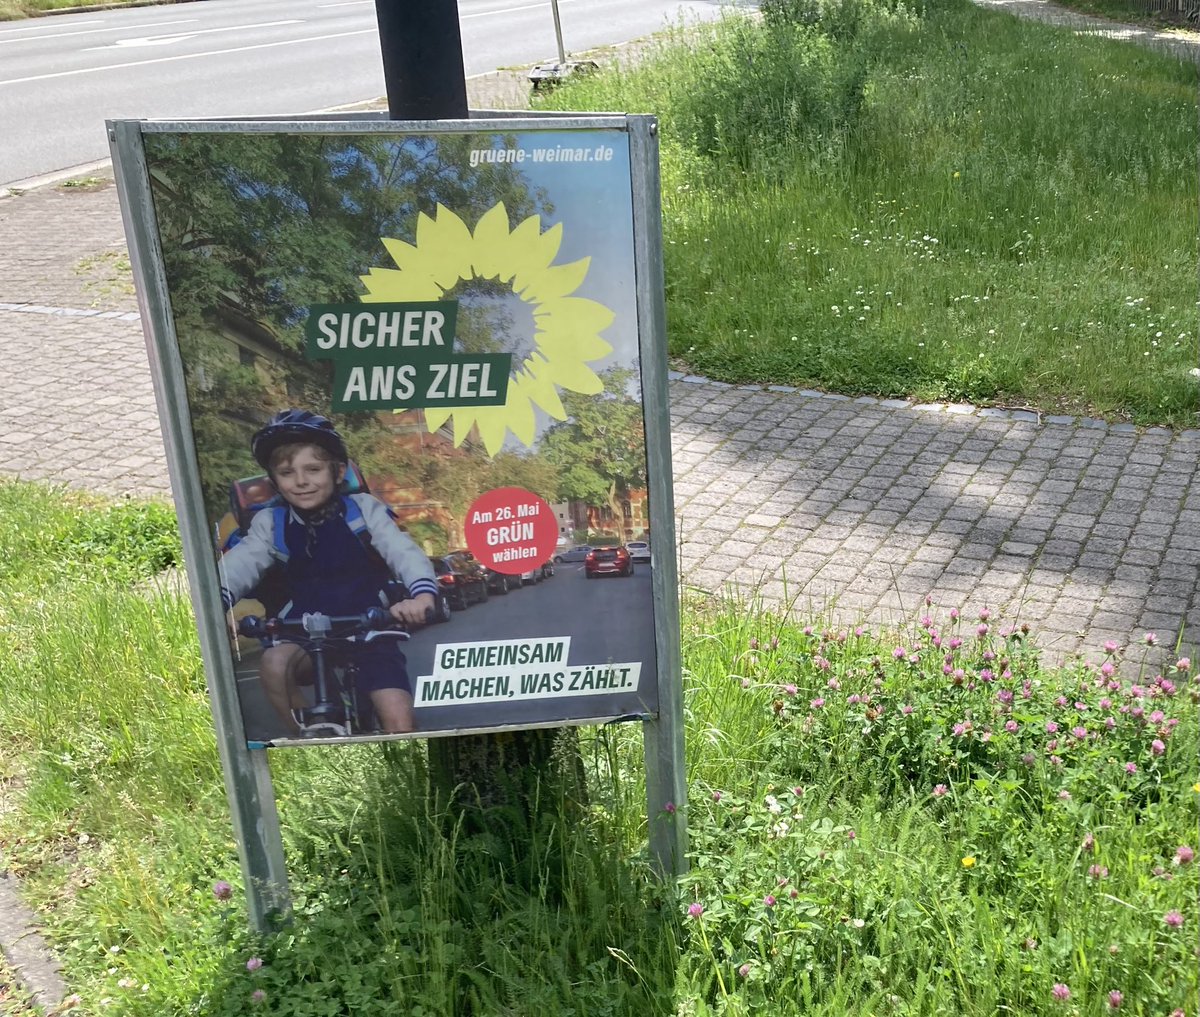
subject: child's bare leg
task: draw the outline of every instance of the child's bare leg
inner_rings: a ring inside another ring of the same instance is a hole
[[[312,663],[308,655],[299,645],[292,643],[283,643],[264,650],[260,668],[260,679],[269,702],[283,721],[289,734],[296,735],[300,730],[291,712],[293,708],[303,708],[307,703],[297,687],[298,681],[311,679]]]
[[[408,691],[392,688],[372,691],[370,696],[381,729],[387,733],[406,733],[414,730],[413,696]]]

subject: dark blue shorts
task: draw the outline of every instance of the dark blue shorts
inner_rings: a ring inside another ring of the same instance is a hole
[[[326,652],[327,669],[345,662],[348,657],[357,665],[356,687],[361,693],[368,693],[384,689],[398,689],[412,693],[412,686],[408,675],[406,658],[396,640],[378,639],[367,643],[356,642],[349,647],[339,647],[336,652]],[[312,680],[301,680],[300,684],[312,684]]]
[[[360,692],[368,693],[384,689],[398,689],[412,693],[412,688],[407,669],[406,657],[400,649],[398,641],[389,639],[382,639],[364,643],[356,643],[349,652],[357,665],[357,687]]]

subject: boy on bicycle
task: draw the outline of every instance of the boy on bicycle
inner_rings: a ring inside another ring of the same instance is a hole
[[[387,607],[393,618],[407,626],[423,625],[435,605],[436,581],[428,556],[394,523],[385,505],[370,494],[344,494],[342,486],[349,458],[343,440],[329,419],[306,410],[288,409],[279,412],[251,438],[251,452],[273,482],[287,510],[262,509],[254,515],[247,535],[222,558],[222,597],[227,609],[252,591],[269,568],[280,567],[289,600],[279,617],[299,619],[304,613],[319,612],[334,616],[356,615],[384,605],[383,587],[393,578],[406,586],[409,597]],[[390,734],[411,731],[414,727],[412,690],[404,656],[393,639],[353,643],[358,689],[368,694],[381,728]],[[297,686],[314,682],[313,662],[300,644],[284,642],[264,650],[260,674],[265,693],[292,736],[301,733],[294,711],[307,705]],[[283,532],[276,532],[276,520],[283,520]]]

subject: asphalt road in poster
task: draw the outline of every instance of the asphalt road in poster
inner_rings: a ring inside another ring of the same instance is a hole
[[[404,648],[411,676],[431,673],[434,648],[438,644],[523,638],[528,635],[571,635],[569,663],[579,665],[642,660],[645,668],[653,669],[654,621],[644,606],[651,601],[651,568],[640,563],[632,577],[604,576],[587,580],[581,563],[557,565],[556,575],[535,585],[527,585],[452,613],[451,622],[418,630]],[[239,689],[248,738],[268,740],[278,733],[275,718],[258,684],[256,655],[246,655],[237,669]],[[602,706],[596,710],[597,715],[609,712]],[[649,680],[649,672],[643,671],[643,684]]]
[[[303,113],[376,98],[385,93],[374,0],[206,0],[202,2],[70,14],[0,24],[0,186],[108,158],[104,119],[257,116]],[[557,58],[553,19],[549,0],[458,0],[466,75]],[[720,0],[559,0],[565,48],[579,51],[643,36],[681,18],[712,20],[721,15]]]

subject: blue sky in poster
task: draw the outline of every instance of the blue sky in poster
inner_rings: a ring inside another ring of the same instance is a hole
[[[608,357],[589,366],[598,372],[611,365],[634,366],[639,358],[628,135],[621,131],[545,132],[517,135],[517,146],[526,151],[567,151],[594,155],[601,149],[612,157],[579,162],[521,163],[521,170],[534,187],[545,188],[555,211],[543,228],[562,222],[564,239],[555,264],[568,263],[584,257],[592,257],[587,276],[576,294],[602,303],[616,314],[614,322],[602,335],[614,348]],[[554,421],[535,406],[539,433]],[[640,377],[631,384],[638,386],[634,396],[640,398]]]
[[[638,357],[632,211],[628,136],[624,131],[592,129],[511,133],[485,132],[470,136],[473,162],[490,163],[487,153],[517,172],[532,192],[543,192],[554,212],[541,217],[542,232],[561,222],[563,229],[562,245],[553,264],[560,265],[591,257],[587,276],[574,295],[595,300],[612,310],[617,318],[602,335],[614,348],[612,355],[591,365],[598,371],[617,363],[631,367]],[[429,145],[429,135],[400,144]]]
[[[630,363],[637,357],[636,300],[633,255],[633,236],[628,137],[623,131],[544,132],[516,135],[517,148],[530,152],[567,150],[592,155],[600,148],[613,152],[611,158],[600,161],[540,163],[522,162],[519,168],[534,187],[544,188],[556,210],[544,228],[561,221],[565,233],[557,263],[567,263],[589,255],[592,259],[587,277],[577,294],[602,302],[617,314],[617,319],[604,336],[614,345],[614,354],[601,367],[611,362]]]
[[[598,373],[611,366],[637,367],[639,354],[633,236],[633,217],[628,134],[615,128],[524,132],[482,132],[470,135],[469,159],[472,166],[495,162],[516,171],[533,193],[542,193],[553,211],[540,217],[542,233],[561,223],[563,240],[553,264],[564,265],[586,257],[591,259],[585,279],[572,296],[593,300],[612,310],[616,319],[600,336],[613,347],[612,353],[588,365]],[[540,434],[555,421],[535,405],[536,433]],[[511,320],[524,321],[532,306],[511,314],[519,298],[508,297]],[[629,394],[640,399],[640,374],[630,382]],[[525,447],[510,434],[504,447],[516,452]],[[465,223],[473,230],[475,222]]]

